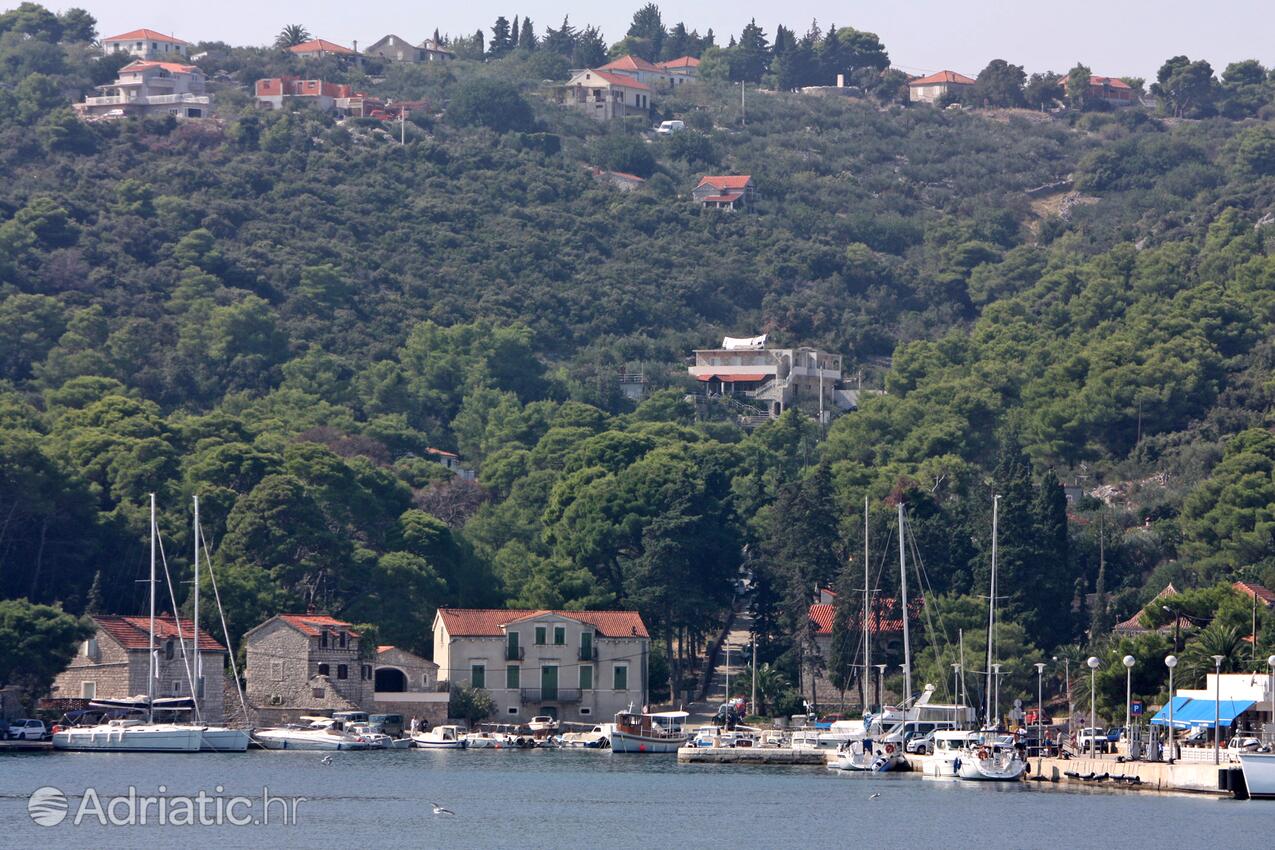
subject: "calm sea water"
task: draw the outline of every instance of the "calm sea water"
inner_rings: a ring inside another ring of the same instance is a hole
[[[850,775],[813,767],[775,768],[679,765],[671,758],[574,751],[406,751],[333,754],[330,766],[315,752],[252,752],[240,755],[0,754],[0,847],[104,847],[247,848],[550,848],[674,850],[692,848],[781,850],[785,848],[1089,848],[1267,848],[1275,846],[1275,804],[1193,796],[932,781],[913,775]],[[259,817],[262,788],[277,796],[302,796],[295,825],[280,825],[278,804],[271,825],[103,826],[93,817],[77,826],[70,821],[90,788],[105,806],[113,796],[161,794],[167,798],[204,793],[253,798],[252,816]],[[41,786],[59,789],[68,797],[68,818],[56,826],[38,826],[27,811],[30,795]],[[431,800],[455,811],[455,817],[433,815]]]

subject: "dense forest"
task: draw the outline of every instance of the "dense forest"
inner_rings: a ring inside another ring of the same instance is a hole
[[[1275,648],[1275,619],[1262,610],[1253,644],[1248,600],[1228,588],[1236,578],[1275,586],[1275,438],[1268,429],[1275,386],[1275,76],[1253,60],[1234,63],[1218,78],[1206,61],[1170,58],[1140,106],[1114,113],[1063,92],[1064,74],[1034,75],[996,59],[966,109],[906,105],[880,39],[849,28],[778,29],[772,42],[754,21],[727,44],[641,8],[627,36],[609,47],[595,27],[497,26],[452,42],[458,61],[424,66],[312,60],[305,72],[387,97],[429,100],[402,128],[303,109],[260,112],[249,95],[254,79],[303,69],[281,49],[196,45],[217,100],[214,120],[81,122],[69,107],[123,64],[95,50],[92,17],[28,4],[0,16],[0,529],[0,684],[23,669],[14,636],[57,613],[140,611],[148,548],[147,493],[158,493],[166,556],[178,582],[189,576],[190,498],[197,495],[234,634],[281,610],[315,608],[376,627],[380,641],[427,651],[436,606],[637,607],[659,640],[659,682],[686,677],[683,648],[715,634],[734,605],[753,607],[766,699],[779,710],[800,705],[798,669],[811,663],[853,688],[853,639],[835,641],[832,658],[816,658],[806,608],[817,586],[842,587],[838,629],[852,636],[866,496],[872,540],[884,548],[899,499],[905,503],[928,615],[915,682],[950,683],[951,639],[963,628],[974,671],[984,630],[993,494],[1000,495],[999,555],[1007,693],[1034,693],[1033,661],[1134,653],[1137,692],[1155,698],[1171,636],[1112,639],[1110,626],[1148,606],[1148,626],[1167,616],[1151,598],[1172,581],[1191,624],[1180,647],[1190,676],[1215,652],[1243,670]],[[780,342],[835,350],[876,394],[826,428],[796,410],[751,432],[687,403],[686,354],[728,335],[765,333]],[[685,117],[688,131],[653,140],[647,122],[602,125],[556,105],[546,82],[621,52],[663,58],[701,54],[704,80],[657,99],[651,118]],[[746,214],[698,209],[688,195],[703,173],[751,173],[760,198]],[[631,194],[593,179],[594,165],[649,178]],[[856,98],[791,92],[849,72]],[[429,448],[457,451],[479,474],[461,481],[433,460]],[[639,404],[624,399],[616,376],[640,368],[651,390]],[[1108,663],[1100,680],[1105,704],[1123,704],[1122,672]],[[734,597],[741,570],[754,580],[748,600]],[[881,568],[881,590],[892,594],[898,577]]]

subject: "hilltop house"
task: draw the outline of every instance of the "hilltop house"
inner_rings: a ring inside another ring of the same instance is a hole
[[[439,683],[439,665],[429,660],[396,646],[383,645],[378,647],[373,669],[373,690],[367,710],[374,713],[398,713],[409,719],[416,716],[426,728],[446,722],[449,697],[447,685]]]
[[[433,621],[434,660],[439,664],[439,676],[448,683],[486,689],[494,699],[498,717],[509,722],[524,722],[537,715],[550,715],[569,722],[608,722],[617,711],[647,704],[650,637],[639,613],[632,611],[568,611],[441,608]]]
[[[287,51],[303,58],[321,58],[327,56],[334,56],[342,58],[353,58],[358,56],[357,51],[323,39],[313,39],[290,47]]]
[[[443,62],[455,59],[454,53],[432,40],[427,40],[419,45],[414,45],[397,35],[390,34],[377,41],[363,51],[364,55],[374,57],[393,62],[423,63],[428,62]]]
[[[943,70],[930,75],[914,79],[909,82],[909,100],[915,103],[937,103],[948,95],[958,95],[972,90],[976,83],[974,79],[950,70]]]
[[[707,397],[738,396],[762,402],[769,417],[777,417],[788,408],[799,404],[813,412],[822,409],[828,419],[834,410],[850,410],[855,406],[851,391],[843,389],[842,356],[807,347],[789,348],[767,348],[764,336],[742,339],[725,337],[720,348],[694,351],[695,362],[687,372],[701,384]]]
[[[1137,105],[1139,101],[1136,93],[1127,83],[1117,78],[1093,75],[1090,79],[1086,99],[1090,101],[1102,102],[1114,108],[1128,107]],[[1065,93],[1068,87],[1068,81],[1065,75],[1060,81]]]
[[[332,83],[321,80],[305,80],[294,77],[281,77],[256,80],[255,95],[258,106],[274,109],[282,109],[289,103],[304,104],[323,111],[335,111],[345,115],[359,117],[369,116],[388,117],[387,106],[381,99],[353,91],[351,85]]]
[[[679,58],[663,62],[657,63],[657,67],[673,78],[675,86],[698,78],[699,59],[689,56],[684,56]]]
[[[604,65],[597,69],[599,71],[626,76],[644,84],[652,89],[673,89],[687,81],[689,76],[682,74],[674,74],[664,67],[649,62],[639,57],[626,55]]]
[[[607,71],[586,69],[578,72],[563,86],[557,88],[557,102],[582,112],[599,121],[603,121],[633,115],[650,117],[650,87],[632,77]]]
[[[274,616],[245,633],[246,669],[246,697],[261,724],[287,722],[303,715],[348,710],[363,710],[373,693],[373,664],[363,658],[361,651],[361,635],[347,622],[316,614],[294,615],[286,614]]]
[[[731,175],[727,176],[704,176],[692,192],[693,199],[705,208],[732,209],[752,203],[755,199],[755,186],[750,175]]]
[[[150,632],[148,616],[92,616],[96,634],[82,643],[79,651],[68,667],[54,679],[52,697],[89,700],[100,699],[124,699],[148,694]],[[170,613],[155,618],[157,667],[156,697],[191,696],[190,678],[193,674],[193,624],[188,621],[177,622]],[[200,699],[201,718],[209,722],[222,722],[225,715],[224,699],[226,648],[201,628],[198,641],[203,681],[196,683],[196,693]]]
[[[105,54],[110,54],[120,52],[128,54],[140,59],[180,62],[189,59],[190,44],[184,40],[149,29],[143,28],[99,40]]]
[[[204,118],[211,112],[211,96],[206,93],[204,75],[196,66],[149,60],[136,60],[121,68],[114,83],[97,87],[99,95],[85,98],[84,102],[75,104],[75,111],[82,117],[105,118],[172,115],[178,118]]]
[[[438,463],[455,474],[457,478],[465,480],[473,480],[477,477],[474,470],[466,466],[458,454],[445,450],[429,447],[426,451],[428,459]]]

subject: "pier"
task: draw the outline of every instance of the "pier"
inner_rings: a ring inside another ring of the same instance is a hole
[[[676,754],[679,763],[745,764],[750,765],[825,765],[825,751],[814,749],[764,747],[724,747],[718,748],[698,747],[681,747]]]

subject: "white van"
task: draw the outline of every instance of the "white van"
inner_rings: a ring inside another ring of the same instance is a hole
[[[685,125],[683,121],[679,120],[664,121],[656,128],[655,133],[658,135],[671,135],[674,133],[679,132],[685,129]]]

